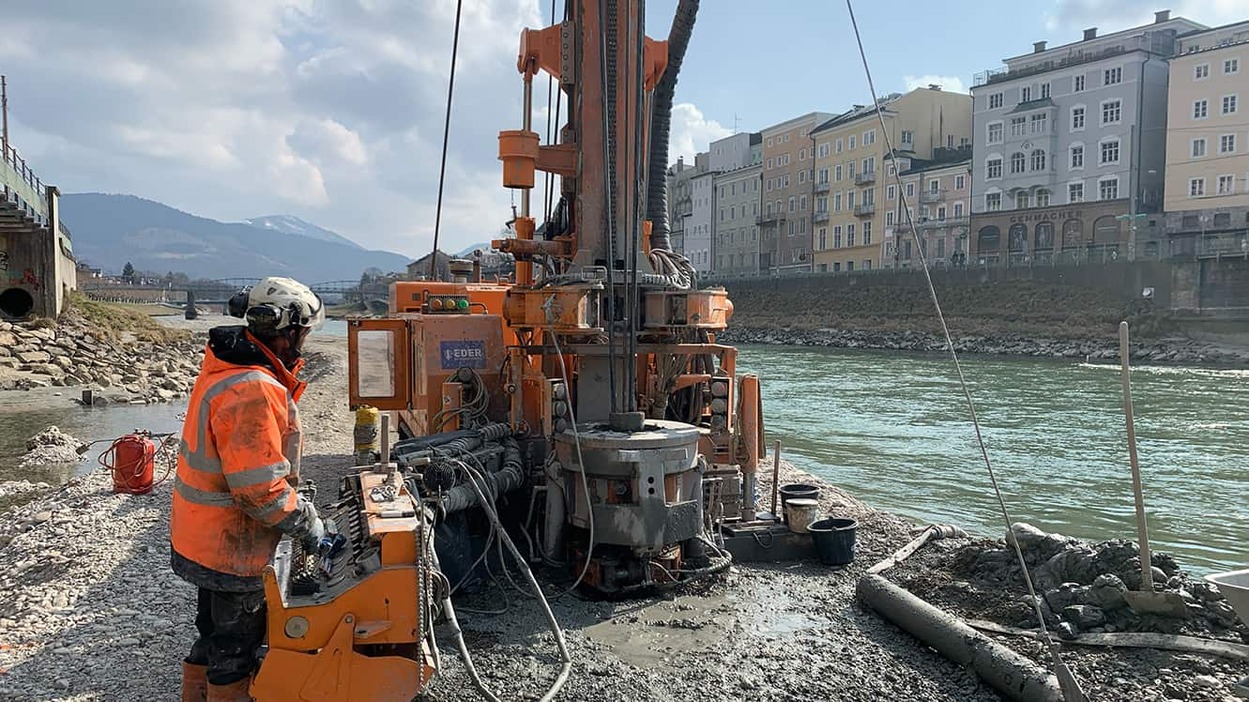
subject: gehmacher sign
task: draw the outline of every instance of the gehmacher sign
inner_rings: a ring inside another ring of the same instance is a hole
[[[1026,214],[1012,215],[1009,219],[1009,223],[1022,223],[1040,221],[1048,221],[1072,219],[1083,219],[1083,211],[1080,209],[1067,209],[1065,210],[1056,210],[1045,212],[1030,212]]]

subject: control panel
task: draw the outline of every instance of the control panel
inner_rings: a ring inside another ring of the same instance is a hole
[[[470,303],[467,295],[431,295],[426,296],[422,311],[428,314],[470,314]]]

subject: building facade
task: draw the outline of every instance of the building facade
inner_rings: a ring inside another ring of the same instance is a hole
[[[904,95],[892,94],[880,99],[880,116],[874,106],[859,106],[820,125],[813,133],[816,155],[812,195],[814,211],[814,270],[818,272],[868,270],[881,267],[887,204],[884,195],[891,176],[886,174],[884,166],[891,142],[898,156],[929,160],[938,149],[953,149],[969,146],[971,137],[971,101],[969,96],[931,86],[914,90]],[[883,117],[888,137],[880,130]]]
[[[890,164],[900,169],[901,186],[891,182],[885,186],[885,217],[880,266],[888,268],[907,268],[920,266],[919,250],[932,267],[957,267],[966,265],[969,238],[972,158],[970,148],[948,150],[940,149],[932,162],[901,158]]]
[[[1249,100],[1249,20],[1180,37],[1176,57],[1171,60],[1167,117],[1167,158],[1165,176],[1165,214],[1166,255],[1243,253],[1247,248],[1246,233],[1249,228],[1249,106],[1243,103]]]
[[[714,185],[715,172],[710,170],[709,163],[710,158],[707,152],[696,154],[694,172],[690,179],[691,211],[684,223],[684,254],[698,271],[704,274],[710,272],[713,266],[712,245],[713,237],[712,230],[716,207],[716,193]]]
[[[833,117],[830,113],[813,112],[764,129],[762,135],[761,204],[757,221],[760,239],[759,266],[762,273],[774,275],[810,271],[812,266],[812,209],[814,146],[811,133],[818,125]]]
[[[692,215],[691,181],[696,172],[694,166],[685,162],[683,157],[679,157],[675,165],[670,166],[667,172],[667,203],[669,219],[669,229],[670,247],[674,252],[684,253],[685,227],[686,219]]]
[[[1171,19],[1167,11],[1157,13],[1154,23],[1098,37],[1096,28],[1085,29],[1083,40],[1050,49],[1038,41],[1031,53],[1005,60],[1006,67],[977,75],[972,91],[975,162],[972,167],[972,261],[988,265],[1043,263],[1054,260],[1109,260],[1124,255],[1134,259],[1140,246],[1156,255],[1160,237],[1141,221],[1143,214],[1160,211],[1162,204],[1169,60],[1174,55],[1178,36],[1205,28],[1184,18]]]
[[[759,226],[757,221],[761,199],[761,165],[757,158],[751,157],[746,165],[718,174],[715,179],[717,194],[717,217],[713,227],[714,238],[713,247],[715,261],[714,270],[717,275],[736,277],[757,274],[759,269]],[[754,154],[761,159],[762,148],[754,148]]]

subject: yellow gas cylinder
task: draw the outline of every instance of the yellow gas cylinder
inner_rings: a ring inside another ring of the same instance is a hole
[[[380,412],[377,408],[369,406],[362,406],[357,409],[354,430],[354,443],[355,453],[358,465],[372,464],[375,460],[373,456],[378,451]]]

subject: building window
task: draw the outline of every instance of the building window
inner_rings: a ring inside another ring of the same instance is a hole
[[[929,181],[929,188],[930,192],[935,193],[940,192],[940,182],[938,178],[934,178]]]
[[[1209,64],[1200,64],[1194,67],[1194,80],[1202,80],[1209,77],[1209,71],[1210,67]]]
[[[839,225],[833,227],[833,248],[837,249],[841,248],[842,244],[842,227]]]
[[[963,203],[962,201],[954,203],[953,208],[953,217],[957,219],[962,217],[964,209]]]
[[[767,147],[769,147],[769,148],[773,146],[773,138],[768,138],[767,141]]]
[[[895,223],[895,213],[892,211],[887,211],[885,220],[887,226],[893,226]]]
[[[1238,73],[1239,67],[1239,62],[1238,58],[1231,58],[1224,61],[1223,68],[1224,74],[1233,74]]]
[[[1039,190],[1036,194],[1036,207],[1048,207],[1050,204],[1050,191],[1046,190]]]
[[[1122,67],[1114,67],[1103,71],[1103,85],[1112,85],[1122,83]]]
[[[1217,182],[1217,195],[1229,195],[1234,194],[1234,176],[1230,175],[1219,175]]]
[[[820,197],[816,199],[816,211],[819,213],[828,213],[828,197]]]
[[[1017,174],[1024,173],[1026,169],[1026,157],[1024,153],[1020,152],[1015,152],[1011,157],[1011,167],[1010,172],[1013,174]]]
[[[988,211],[1000,211],[1001,207],[1001,193],[990,193],[985,195],[986,209]]]
[[[1115,139],[1101,143],[1100,148],[1100,164],[1104,165],[1109,164],[1118,164],[1120,156],[1120,145],[1119,140]]]
[[[1115,124],[1120,123],[1122,110],[1121,105],[1121,100],[1113,100],[1102,103],[1102,125]]]
[[[1070,169],[1082,169],[1084,165],[1084,146],[1080,144],[1070,146]]]
[[[1237,95],[1230,95],[1222,97],[1222,114],[1226,115],[1237,113]]]
[[[992,144],[1002,143],[1003,139],[1003,122],[994,122],[987,125],[987,143]]]
[[[874,173],[874,164],[875,160],[873,156],[862,160],[862,172],[865,174],[869,174]]]
[[[875,143],[876,139],[876,131],[873,129],[865,132],[862,136],[862,141],[863,145],[871,145]]]
[[[799,183],[806,183],[806,177],[807,173],[806,169],[799,170]]]
[[[1099,180],[1099,200],[1113,200],[1118,198],[1118,177],[1113,177]]]
[[[843,150],[843,140],[839,138],[835,142],[835,152],[840,154]]]
[[[846,225],[846,247],[853,247],[856,245],[855,240],[855,224]]]
[[[847,140],[847,147],[850,151],[856,149],[856,135],[850,135]]]
[[[850,190],[846,192],[846,205],[847,209],[853,209],[855,205],[855,190]]]
[[[989,109],[1000,109],[1003,105],[1003,94],[999,92],[989,95]]]
[[[818,146],[818,158],[825,158],[829,156],[830,149],[830,145],[827,143],[823,143]]]
[[[1002,176],[1002,159],[998,158],[993,159],[989,159],[986,164],[986,179],[1000,179]]]
[[[796,211],[795,210],[797,200],[795,196],[790,196],[788,199],[788,212],[792,213]]]
[[[1069,204],[1076,204],[1084,201],[1084,186],[1082,182],[1070,183],[1068,189],[1068,200]]]
[[[896,199],[896,186],[890,184],[887,188],[887,200],[891,202]]]
[[[1081,92],[1085,90],[1085,75],[1078,75],[1073,77],[1073,92]]]
[[[1022,117],[1015,117],[1011,119],[1011,136],[1024,136],[1026,133],[1026,118]]]
[[[915,195],[915,183],[906,183],[906,198],[913,198]]]
[[[1046,155],[1044,150],[1037,149],[1032,151],[1031,156],[1031,169],[1034,171],[1044,171],[1046,168]]]
[[[1045,99],[1050,97],[1050,90],[1051,92],[1050,84],[1047,82],[1040,85],[1040,98]]]
[[[819,170],[818,176],[819,180],[817,181],[821,184],[829,184],[829,168],[823,168]]]
[[[1031,116],[1031,132],[1034,134],[1038,134],[1045,133],[1048,125],[1048,116],[1043,113],[1041,114],[1035,114]]]
[[[864,246],[872,244],[872,221],[863,222],[862,243]]]
[[[1077,106],[1072,108],[1071,113],[1071,131],[1082,131],[1085,127],[1085,106]]]
[[[804,212],[807,210],[807,206],[808,202],[806,194],[800,197],[800,205],[799,209]]]
[[[1200,158],[1205,156],[1207,152],[1206,146],[1207,146],[1205,137],[1191,140],[1191,158]]]
[[[1026,209],[1030,207],[1030,194],[1026,191],[1021,191],[1016,196],[1016,209]]]
[[[838,212],[842,211],[842,193],[838,192],[834,194],[834,211]]]
[[[957,175],[955,178],[955,183],[954,190],[961,190],[965,189],[966,177],[963,175]]]
[[[1189,197],[1201,197],[1205,195],[1205,178],[1189,178]]]
[[[1193,103],[1193,119],[1205,119],[1208,115],[1208,100],[1202,99],[1203,100],[1198,100]]]
[[[827,247],[827,228],[821,227],[818,231],[818,246],[819,250],[825,250]]]
[[[913,146],[914,135],[913,131],[907,130],[901,130],[901,146]]]
[[[1220,154],[1226,154],[1235,153],[1236,149],[1236,134],[1230,134],[1220,136]]]
[[[1032,97],[1032,86],[1023,86],[1020,90],[1020,103],[1025,103],[1031,101]]]

